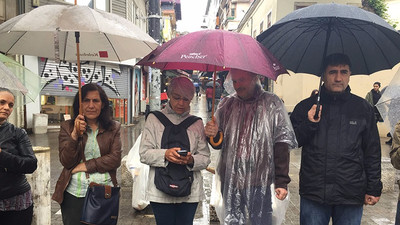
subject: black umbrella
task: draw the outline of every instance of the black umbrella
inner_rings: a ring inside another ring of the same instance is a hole
[[[307,73],[316,75],[320,75],[322,62],[325,56],[335,53],[343,53],[349,56],[352,63],[352,74],[364,74],[368,75],[380,70],[390,69],[400,61],[400,34],[396,30],[380,17],[374,14],[354,6],[330,3],[328,4],[317,4],[294,11],[283,18],[271,27],[257,37],[257,40],[270,50],[279,61],[288,69],[296,73]]]
[[[331,3],[327,4],[317,4],[294,11],[283,18],[256,38],[269,50],[286,68],[296,73],[307,73],[321,76],[322,65],[323,59],[328,55],[335,53],[343,53],[349,56],[352,63],[352,74],[371,74],[377,71],[391,68],[400,62],[400,33],[398,32],[379,16],[354,6]]]

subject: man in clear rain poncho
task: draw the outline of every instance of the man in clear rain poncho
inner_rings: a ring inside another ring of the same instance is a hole
[[[205,127],[206,136],[213,136],[216,143],[222,135],[223,137],[222,143],[212,144],[215,149],[221,149],[216,172],[221,182],[221,191],[223,202],[223,212],[219,219],[224,224],[272,224],[271,184],[275,183],[275,194],[278,199],[282,200],[286,198],[287,192],[287,184],[291,181],[288,175],[289,167],[289,149],[297,146],[295,135],[286,111],[282,102],[276,95],[262,90],[257,76],[253,73],[231,68],[230,73],[236,93],[223,99],[220,103],[216,113],[216,118],[207,123]]]

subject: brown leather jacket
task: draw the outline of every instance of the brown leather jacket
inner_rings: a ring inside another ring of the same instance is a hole
[[[85,162],[89,174],[97,172],[102,173],[109,172],[110,175],[113,181],[116,181],[116,171],[121,163],[121,153],[120,124],[114,120],[113,123],[109,129],[110,130],[105,130],[99,126],[99,131],[97,137],[97,141],[100,148],[101,157],[89,160]],[[51,198],[61,204],[63,200],[63,195],[68,185],[72,175],[71,172],[73,168],[81,162],[82,158],[82,154],[77,141],[76,141],[71,138],[71,134],[73,130],[73,120],[69,120],[62,123],[59,138],[59,158],[61,163],[64,167],[56,184],[55,191]],[[83,145],[84,147],[88,138],[86,133],[83,134]]]

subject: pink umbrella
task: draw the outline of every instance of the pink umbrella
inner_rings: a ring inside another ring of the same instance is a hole
[[[170,70],[181,69],[207,71],[225,71],[233,68],[251,72],[265,76],[276,81],[277,76],[281,74],[288,73],[281,64],[267,49],[249,35],[242,34],[234,32],[222,30],[204,30],[187,34],[173,39],[154,50],[136,64],[148,66],[165,70]]]
[[[191,33],[175,38],[164,44],[158,47],[137,63],[137,65],[148,66],[165,70],[174,70],[178,69],[189,70],[210,71],[214,71],[214,83],[212,107],[212,118],[214,113],[215,80],[215,76],[216,71],[226,71],[230,69],[238,69],[255,73],[276,80],[277,76],[288,72],[280,63],[267,49],[249,35],[223,30],[204,30]]]

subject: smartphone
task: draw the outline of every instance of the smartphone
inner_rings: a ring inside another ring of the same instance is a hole
[[[179,150],[176,152],[182,156],[187,156],[188,151],[183,149]]]

